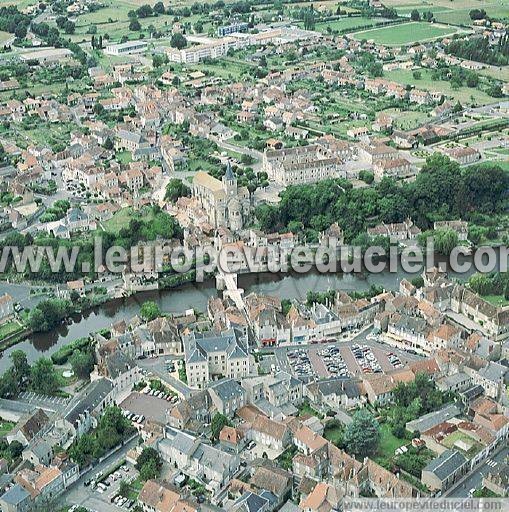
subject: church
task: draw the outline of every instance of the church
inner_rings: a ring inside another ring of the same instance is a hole
[[[226,227],[233,231],[238,231],[242,229],[247,219],[251,208],[250,195],[247,187],[238,187],[237,180],[231,168],[230,162],[228,164],[227,170],[221,181],[202,171],[197,172],[193,179],[192,190],[193,197],[197,198],[207,214],[209,219],[210,224],[216,228],[221,227]]]

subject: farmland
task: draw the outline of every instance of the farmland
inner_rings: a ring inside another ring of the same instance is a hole
[[[484,9],[490,17],[501,19],[505,19],[509,18],[509,4],[504,0],[455,0],[452,4],[450,0],[429,0],[425,2],[419,2],[411,0],[388,0],[384,3],[389,7],[394,7],[400,15],[405,16],[410,14],[412,10],[416,9],[421,13],[427,11],[433,12],[437,21],[444,23],[462,25],[471,25],[472,21],[469,15],[470,10],[475,9]]]
[[[371,40],[378,44],[383,44],[391,46],[400,45],[404,45],[416,42],[421,42],[427,40],[431,40],[455,34],[457,30],[453,28],[445,26],[440,26],[424,22],[412,22],[388,27],[376,28],[355,33],[354,35],[357,40]]]

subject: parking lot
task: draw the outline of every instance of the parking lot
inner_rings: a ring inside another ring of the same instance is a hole
[[[160,423],[166,423],[167,419],[167,414],[179,400],[177,397],[166,395],[162,392],[157,395],[140,392],[132,392],[119,406],[124,411],[137,416],[142,416],[144,420],[135,423],[142,423],[148,420]]]
[[[100,480],[100,474],[91,477],[93,481],[85,480],[85,485],[90,481],[89,485],[96,498],[106,503],[112,504],[121,510],[131,510],[136,504],[135,500],[120,496],[120,484],[123,480],[129,484],[138,478],[138,472],[134,467],[126,463],[102,481],[97,483],[96,479]]]
[[[56,412],[63,410],[71,400],[68,398],[47,396],[32,392],[22,392],[19,396],[19,400],[30,404],[36,407]]]
[[[275,350],[278,367],[284,371],[290,372],[302,380],[306,381],[325,378],[340,377],[362,376],[368,374],[386,373],[403,368],[406,363],[412,362],[420,359],[420,357],[394,348],[379,342],[377,337],[373,335],[362,335],[353,340],[341,341],[317,345],[313,344],[297,347],[282,347]]]

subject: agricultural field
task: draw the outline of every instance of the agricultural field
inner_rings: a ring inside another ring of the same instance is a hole
[[[412,22],[398,25],[359,31],[352,35],[358,40],[372,40],[377,44],[382,44],[392,46],[397,46],[430,40],[452,35],[458,32],[455,28],[433,24],[425,22]]]
[[[129,11],[133,10],[146,3],[152,4],[156,2],[139,2],[135,0],[107,0],[103,3],[105,7],[94,12],[84,14],[79,16],[76,25],[76,32],[71,37],[73,41],[78,42],[85,40],[90,40],[92,36],[88,33],[91,26],[96,26],[97,31],[96,36],[108,36],[111,41],[118,41],[124,36],[133,39],[137,38],[142,34],[146,37],[150,36],[148,27],[152,26],[156,29],[163,32],[170,32],[174,17],[166,15],[161,15],[154,17],[139,19],[142,29],[140,32],[134,32],[129,30],[129,20],[128,15]]]
[[[387,0],[383,3],[389,7],[394,7],[400,15],[404,16],[409,15],[412,10],[416,9],[420,12],[429,11],[433,12],[437,21],[444,23],[470,26],[472,23],[469,14],[470,10],[475,9],[485,9],[489,16],[500,19],[509,19],[509,5],[506,0],[453,0],[427,0],[420,2],[409,0]]]

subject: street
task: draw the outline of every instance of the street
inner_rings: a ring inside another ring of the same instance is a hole
[[[105,460],[95,466],[88,472],[80,477],[80,479],[76,482],[59,498],[62,505],[71,505],[76,504],[84,506],[93,511],[100,512],[116,512],[125,511],[125,509],[120,508],[115,505],[110,503],[108,497],[112,494],[113,490],[109,488],[106,493],[100,494],[92,490],[92,486],[84,487],[84,482],[100,472],[104,474],[111,468],[117,464],[126,456],[127,452],[136,446],[138,442],[138,437],[136,437],[120,449]],[[131,468],[130,473],[134,474],[135,469]]]

